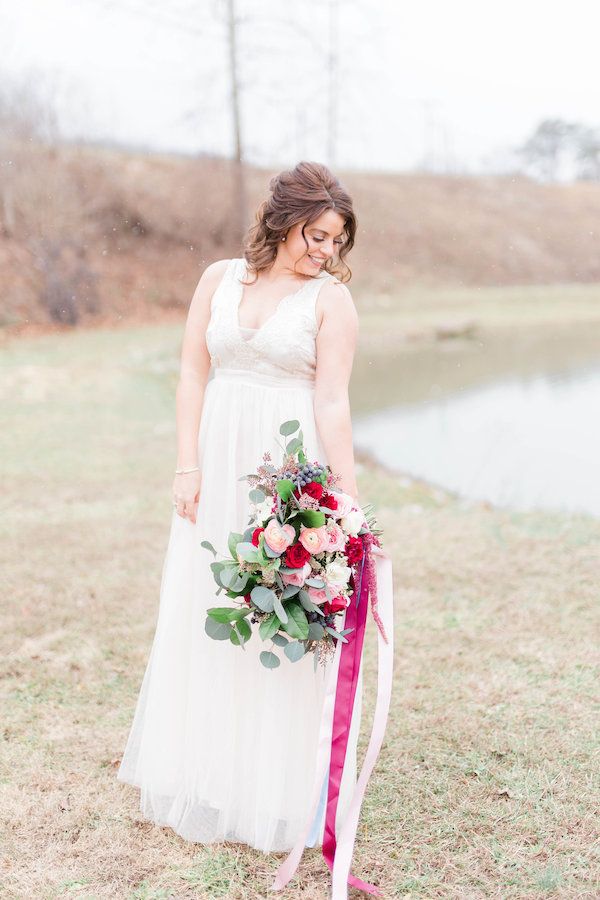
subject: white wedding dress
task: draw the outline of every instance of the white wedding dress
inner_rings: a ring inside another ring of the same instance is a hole
[[[206,539],[214,545],[220,559],[228,556],[227,538],[231,531],[242,532],[247,527],[251,505],[247,495],[252,486],[239,476],[255,472],[268,449],[276,466],[282,462],[280,424],[294,418],[300,422],[308,459],[328,462],[316,428],[313,407],[317,328],[315,308],[318,291],[331,275],[324,271],[281,300],[271,317],[258,329],[240,329],[237,315],[243,287],[239,280],[247,271],[244,258],[231,259],[213,298],[206,338],[214,372],[206,386],[198,438],[198,458],[203,476],[196,524],[173,512],[169,542],[163,568],[156,628],[131,727],[117,778],[140,788],[140,808],[145,818],[170,827],[187,840],[208,843],[221,840],[240,841],[264,852],[289,850],[306,824],[315,772],[316,754],[326,671],[332,662],[314,669],[312,653],[293,663],[276,647],[281,666],[269,670],[260,663],[259,652],[271,646],[254,633],[244,649],[208,637],[204,629],[207,608],[231,603],[223,592],[218,596],[210,565],[215,557],[199,544]],[[362,671],[361,667],[336,823],[338,831],[356,781],[356,748],[362,705]],[[322,844],[326,783],[307,846]]]

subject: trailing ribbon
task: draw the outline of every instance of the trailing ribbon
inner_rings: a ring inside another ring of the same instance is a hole
[[[363,556],[358,579],[355,570],[353,599],[346,611],[345,626],[355,629],[347,635],[347,643],[338,640],[335,654],[327,678],[317,750],[316,770],[307,823],[293,848],[277,870],[271,889],[281,890],[294,875],[303,852],[318,807],[322,784],[329,768],[326,814],[322,850],[326,862],[332,873],[332,900],[347,900],[347,884],[374,895],[382,896],[379,888],[350,874],[351,860],[362,801],[368,781],[378,756],[384,737],[391,696],[393,665],[393,587],[391,558],[378,546],[372,533],[364,533],[363,538]],[[335,829],[338,800],[362,655],[369,597],[373,617],[378,626],[378,684],[376,704],[371,735],[361,770],[344,821],[336,838]]]

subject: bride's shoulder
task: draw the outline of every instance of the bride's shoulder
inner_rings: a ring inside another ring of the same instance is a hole
[[[202,274],[202,279],[209,282],[218,282],[223,276],[228,267],[232,261],[231,259],[219,259],[207,265]]]
[[[357,312],[352,295],[346,284],[342,282],[334,275],[330,275],[327,279],[319,292],[316,309],[317,321],[319,328],[326,317],[333,320],[352,321],[357,318]]]

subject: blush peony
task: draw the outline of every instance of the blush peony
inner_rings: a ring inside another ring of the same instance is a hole
[[[300,543],[313,555],[319,553],[328,548],[329,540],[325,525],[314,528],[310,528],[302,527],[299,537]]]
[[[288,524],[282,526],[275,517],[268,522],[264,532],[264,539],[269,548],[276,553],[280,554],[289,547],[295,537],[295,530],[293,526]]]

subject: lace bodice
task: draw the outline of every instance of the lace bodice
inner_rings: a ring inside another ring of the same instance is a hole
[[[212,297],[210,319],[206,332],[206,341],[213,368],[245,369],[267,375],[314,379],[316,364],[316,337],[318,329],[315,310],[318,293],[325,282],[336,277],[325,271],[303,283],[298,290],[287,295],[280,300],[275,310],[261,327],[254,329],[240,327],[238,313],[244,287],[240,280],[248,276],[245,258],[236,258],[229,261],[222,279]]]

